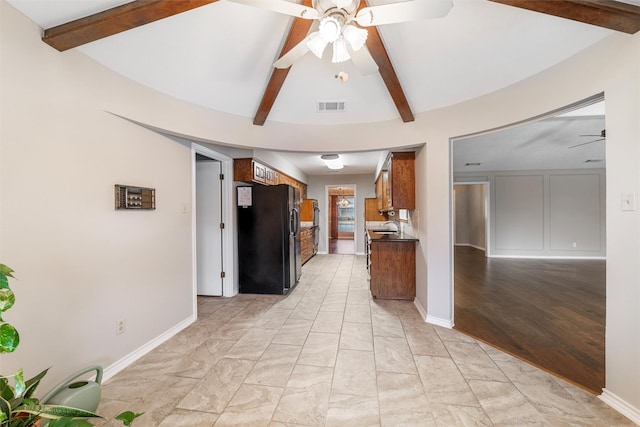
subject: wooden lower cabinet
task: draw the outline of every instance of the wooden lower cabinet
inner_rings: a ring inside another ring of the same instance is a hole
[[[415,296],[416,270],[416,241],[380,241],[372,240],[369,248],[370,266],[370,290],[373,297],[384,299],[400,299],[413,300]]]
[[[300,230],[301,248],[301,260],[302,264],[306,263],[307,261],[315,255],[314,244],[314,228],[305,228]]]

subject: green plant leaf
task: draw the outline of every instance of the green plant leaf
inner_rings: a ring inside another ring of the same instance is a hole
[[[23,394],[26,389],[26,385],[24,381],[23,369],[19,369],[17,373],[15,374],[14,379],[15,387],[14,385],[15,393],[15,397],[19,397]]]
[[[130,426],[135,418],[136,418],[144,414],[145,413],[135,413],[131,411],[125,411],[114,418],[117,420],[122,421],[122,423],[126,426]]]
[[[0,422],[2,422],[9,419],[11,414],[11,405],[6,399],[2,398],[0,400]]]
[[[86,420],[82,419],[78,419],[68,418],[59,418],[61,419],[52,420],[48,423],[48,427],[93,427],[93,424],[92,424]]]
[[[5,324],[0,325],[0,353],[10,353],[14,351],[18,346],[20,341],[18,332],[13,326],[7,323],[3,323]]]
[[[49,368],[47,368],[34,377],[30,379],[25,382],[26,388],[24,395],[25,398],[29,398],[35,393],[36,389],[39,384],[40,380],[45,376],[48,371]]]
[[[12,274],[15,271],[9,267],[5,265],[0,263],[0,275],[9,277],[13,277]]]
[[[10,386],[8,378],[4,377],[5,376],[0,376],[0,396],[2,399],[9,400],[14,399],[15,395],[13,387]]]
[[[65,417],[72,418],[103,418],[93,412],[77,408],[60,405],[25,404],[20,408],[20,412],[38,415],[43,418],[54,419]]]
[[[0,312],[5,312],[13,306],[15,302],[15,295],[11,289],[0,288]]]

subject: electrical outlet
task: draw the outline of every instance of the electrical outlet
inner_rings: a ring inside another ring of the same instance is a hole
[[[118,335],[123,334],[126,330],[126,319],[123,318],[116,321],[116,335]]]

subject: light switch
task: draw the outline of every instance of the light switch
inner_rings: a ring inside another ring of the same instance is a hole
[[[625,193],[627,194],[622,194],[622,208],[621,206],[622,211],[635,211],[636,209],[635,193]]]

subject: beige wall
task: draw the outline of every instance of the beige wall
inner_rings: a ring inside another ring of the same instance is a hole
[[[181,204],[190,202],[190,158],[185,148],[105,112],[111,112],[179,136],[243,146],[298,150],[301,140],[309,150],[326,151],[382,149],[427,143],[418,154],[416,167],[418,202],[414,224],[419,224],[417,303],[433,323],[453,323],[450,152],[450,139],[499,127],[527,119],[604,91],[607,108],[607,389],[611,401],[619,398],[640,415],[640,268],[640,223],[637,211],[623,212],[619,210],[621,193],[640,193],[640,35],[616,34],[550,70],[498,92],[468,102],[435,111],[416,114],[416,122],[404,124],[399,119],[381,123],[322,127],[272,123],[263,127],[252,126],[249,119],[210,111],[171,99],[126,81],[94,64],[77,51],[57,52],[40,42],[40,30],[2,1],[2,104],[0,258],[17,269],[20,278],[18,299],[30,305],[15,309],[11,319],[24,331],[20,356],[2,356],[3,373],[24,365],[29,371],[53,364],[59,372],[93,363],[109,364],[191,316],[190,216],[181,214]],[[111,208],[111,186],[117,182],[157,187],[159,209],[155,212],[114,213]],[[115,338],[115,319],[126,314],[129,332]],[[66,343],[80,343],[72,353],[52,341],[58,337]],[[60,193],[71,188],[74,202],[60,203]],[[62,306],[61,320],[53,314]]]
[[[39,30],[2,1],[1,26],[1,135],[0,186],[1,192],[0,261],[15,269],[18,280],[13,281],[17,299],[14,308],[5,316],[18,328],[22,339],[17,352],[1,356],[1,373],[10,374],[22,367],[28,377],[45,368],[52,367],[41,388],[43,392],[71,373],[92,364],[108,367],[193,316],[191,240],[191,149],[104,111],[102,103],[113,98],[125,99],[139,89],[74,52],[62,55],[39,41]],[[116,183],[156,188],[157,209],[153,211],[114,211],[114,187]],[[126,319],[126,333],[115,336],[117,319]]]

